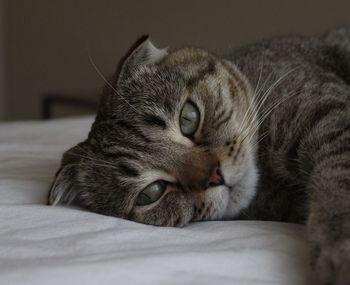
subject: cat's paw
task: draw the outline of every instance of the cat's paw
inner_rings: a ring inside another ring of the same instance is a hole
[[[332,246],[325,246],[320,250],[317,258],[314,265],[319,278],[322,285],[350,285],[350,240],[346,240],[338,243]]]

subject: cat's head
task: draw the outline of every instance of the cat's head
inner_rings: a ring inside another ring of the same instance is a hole
[[[170,226],[182,226],[192,221],[232,218],[248,205],[254,195],[257,174],[254,158],[256,117],[254,116],[253,91],[246,79],[233,64],[203,50],[194,48],[185,48],[171,51],[156,48],[147,37],[142,37],[129,51],[120,63],[114,76],[107,84],[102,98],[96,119],[86,140],[66,152],[49,194],[49,203],[54,205],[61,202],[68,203],[74,200],[83,206],[95,212],[124,218],[147,224]]]

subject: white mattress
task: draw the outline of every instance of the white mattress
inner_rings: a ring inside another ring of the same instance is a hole
[[[86,137],[92,118],[81,118],[39,122],[0,123],[0,284],[177,284],[315,284],[308,263],[308,244],[305,237],[305,228],[299,225],[271,222],[239,221],[209,222],[196,223],[181,229],[154,227],[88,212],[76,208],[60,206],[54,207],[45,205],[49,185],[58,166],[61,153],[66,149]]]

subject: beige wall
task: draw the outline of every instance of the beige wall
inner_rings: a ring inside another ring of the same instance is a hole
[[[138,1],[72,0],[21,0],[7,0],[6,14],[7,18],[7,58],[8,88],[7,99],[8,119],[25,119],[38,118],[39,112],[40,94],[49,91],[72,92],[98,92],[103,83],[89,63],[87,52],[89,48],[95,61],[105,75],[112,72],[119,58],[136,37],[144,33],[149,33],[158,46],[172,46],[192,45],[204,47],[216,51],[220,51],[265,37],[279,34],[292,33],[313,34],[341,24],[350,24],[350,1],[309,1],[301,0],[287,1],[279,0],[203,1],[178,0],[174,1],[158,0]]]

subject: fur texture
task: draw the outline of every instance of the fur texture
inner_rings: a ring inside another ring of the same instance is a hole
[[[221,57],[200,49],[187,48],[171,51],[159,50],[145,36],[136,43],[121,62],[111,80],[107,81],[96,119],[86,140],[65,153],[49,195],[49,204],[75,201],[95,212],[155,225],[182,226],[192,221],[242,218],[306,223],[313,248],[312,263],[319,273],[322,282],[326,284],[350,284],[350,70],[350,30],[338,29],[319,37],[284,37],[249,45]],[[187,137],[181,133],[179,116],[186,101],[195,104],[200,114],[199,126],[193,136]],[[167,181],[167,187],[160,199],[146,206],[137,206],[135,201],[146,186],[158,180]],[[225,184],[217,185],[207,184],[214,168],[220,171]]]

